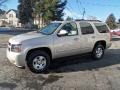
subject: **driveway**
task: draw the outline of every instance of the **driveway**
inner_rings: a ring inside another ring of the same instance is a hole
[[[20,69],[16,67],[8,61],[5,55],[6,55],[6,43],[9,37],[15,36],[13,34],[7,35],[9,34],[0,34],[0,90],[120,90],[120,38],[118,37],[114,39],[113,38],[113,43],[111,48],[107,50],[106,51],[104,58],[101,60],[95,61],[90,58],[90,55],[82,55],[71,57],[69,57],[62,59],[54,61],[47,72],[40,74],[35,74],[31,72],[30,72],[28,68],[24,69]]]

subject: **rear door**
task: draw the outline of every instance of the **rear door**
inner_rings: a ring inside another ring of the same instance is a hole
[[[84,45],[84,52],[91,52],[93,48],[95,43],[95,37],[96,39],[95,34],[95,32],[91,24],[92,23],[84,22],[80,22],[81,36],[82,39],[84,39],[84,43],[83,41]]]

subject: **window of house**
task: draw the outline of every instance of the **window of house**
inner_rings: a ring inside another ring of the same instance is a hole
[[[13,14],[10,14],[9,17],[13,17]]]
[[[88,34],[93,34],[94,32],[94,30],[90,23],[85,22],[81,22],[80,24],[81,32],[83,35]]]
[[[106,24],[102,23],[94,23],[94,24],[97,29],[99,33],[108,33],[109,31],[108,26],[107,28]]]
[[[62,29],[69,31],[68,32],[68,36],[78,35],[78,31],[76,23],[71,22],[73,23],[68,23],[63,26]]]

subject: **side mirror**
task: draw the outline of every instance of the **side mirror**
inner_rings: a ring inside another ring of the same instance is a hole
[[[64,30],[60,30],[58,34],[56,35],[60,36],[64,36],[68,34],[68,31]]]

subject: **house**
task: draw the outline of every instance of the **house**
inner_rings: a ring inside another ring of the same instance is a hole
[[[17,10],[11,9],[9,10],[3,14],[0,15],[0,26],[8,26],[17,27],[21,27],[21,23],[19,23],[18,12]]]
[[[35,18],[34,16],[34,25],[37,25],[39,29],[40,28],[44,26],[44,25],[42,21],[42,18],[38,17],[37,15]]]
[[[0,26],[7,27],[22,27],[21,23],[19,23],[19,14],[17,10],[11,9],[10,10],[6,11],[8,12],[0,13]],[[44,26],[44,25],[41,18],[37,17],[35,17],[34,20],[33,24],[40,28]],[[29,23],[24,26],[24,27],[31,28],[32,27],[31,23]]]
[[[7,19],[5,15],[4,14],[2,15],[1,13],[0,18],[0,26],[5,26],[7,24],[6,19]]]

